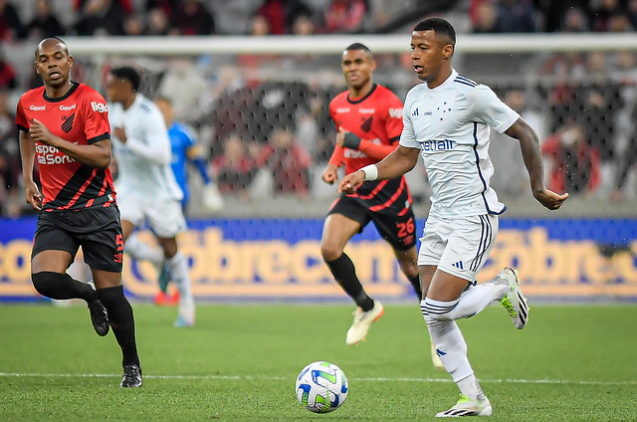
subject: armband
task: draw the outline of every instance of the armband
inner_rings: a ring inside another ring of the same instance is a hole
[[[358,150],[360,147],[361,142],[361,138],[350,132],[349,132],[345,134],[343,143],[343,147],[350,148],[348,149]]]

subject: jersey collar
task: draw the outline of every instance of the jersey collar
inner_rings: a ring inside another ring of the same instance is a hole
[[[48,102],[60,102],[65,100],[71,96],[76,90],[79,86],[79,82],[71,81],[72,86],[71,87],[67,93],[63,96],[58,98],[51,98],[47,96],[46,90],[44,90],[43,95],[44,100]]]
[[[438,86],[434,88],[429,88],[427,85],[427,89],[430,91],[435,92],[440,90],[448,84],[449,84],[459,75],[457,71],[456,70],[452,68],[452,71],[450,75],[443,83]]]

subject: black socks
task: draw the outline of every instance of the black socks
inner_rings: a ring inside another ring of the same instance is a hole
[[[63,300],[77,298],[82,299],[88,302],[99,299],[97,293],[89,284],[77,281],[65,273],[48,272],[44,271],[32,275],[32,279],[34,287],[40,294],[56,300]]]
[[[123,286],[119,286],[103,289],[99,289],[97,292],[102,303],[107,310],[111,327],[119,345],[121,346],[123,357],[123,365],[129,365],[131,364],[140,365],[136,347],[134,320],[132,308],[124,295]]]
[[[356,303],[364,312],[371,310],[374,305],[374,300],[368,297],[355,273],[355,268],[352,261],[344,252],[340,257],[335,260],[326,262],[332,274],[336,280],[344,290]]]

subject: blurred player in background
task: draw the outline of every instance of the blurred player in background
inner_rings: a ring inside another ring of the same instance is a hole
[[[498,216],[506,209],[488,183],[494,171],[488,153],[490,127],[519,140],[533,195],[547,209],[559,209],[568,194],[559,195],[545,188],[543,177],[543,166],[537,135],[519,115],[502,102],[489,87],[478,84],[458,74],[451,66],[456,37],[454,28],[444,19],[430,18],[416,24],[411,36],[412,62],[419,79],[425,82],[411,89],[405,100],[404,127],[398,148],[378,164],[371,164],[343,178],[339,186],[340,192],[353,193],[369,181],[393,179],[411,170],[421,154],[432,190],[432,204],[421,241],[418,263],[423,290],[421,309],[432,339],[444,365],[460,389],[462,397],[451,409],[438,413],[436,417],[491,416],[491,404],[482,391],[467,357],[467,346],[455,320],[476,315],[492,302],[500,301],[518,329],[523,329],[528,320],[529,308],[521,292],[516,271],[507,267],[491,281],[475,286],[474,279],[487,259],[498,230]]]
[[[110,120],[114,135],[113,150],[117,163],[118,172],[117,185],[122,216],[122,225],[126,252],[136,259],[158,262],[163,259],[173,281],[179,290],[179,312],[175,327],[193,326],[195,321],[195,308],[190,281],[188,260],[179,252],[176,236],[187,228],[180,202],[183,196],[170,167],[171,153],[167,130],[161,113],[155,104],[137,92],[141,82],[140,74],[133,67],[118,67],[111,69],[107,79],[106,88],[108,98],[111,103]],[[135,228],[141,228],[146,221],[156,236],[164,254],[160,257],[154,248],[140,246],[141,242],[135,237],[128,238]]]
[[[122,351],[124,375],[120,387],[141,387],[142,373],[136,347],[133,311],[124,294],[121,277],[123,254],[122,228],[110,171],[111,151],[110,131],[106,101],[98,92],[86,85],[70,81],[73,60],[65,43],[58,38],[47,38],[40,43],[35,52],[35,67],[45,86],[28,91],[21,97],[17,108],[16,123],[20,131],[20,142],[26,200],[34,209],[40,211],[32,251],[31,274],[35,289],[42,295],[59,300],[76,298],[85,300],[88,304],[94,328],[100,336],[105,336],[111,326]],[[91,269],[95,290],[89,284],[76,281],[66,273],[81,245],[85,261]],[[33,179],[34,160],[37,156],[44,197]]]
[[[417,258],[414,216],[411,205],[411,196],[404,177],[399,176],[394,179],[380,182],[366,181],[356,193],[342,194],[332,206],[324,223],[321,245],[322,255],[335,279],[358,306],[354,314],[354,321],[347,333],[346,344],[352,345],[364,340],[371,324],[383,315],[383,305],[368,296],[356,274],[354,264],[344,251],[345,246],[354,235],[361,232],[371,220],[382,237],[388,241],[393,249],[402,271],[409,280],[418,297],[422,295],[416,262]],[[402,102],[388,89],[373,82],[372,77],[376,64],[371,52],[364,44],[356,43],[346,48],[341,57],[341,64],[348,89],[335,97],[330,104],[329,111],[338,131],[335,149],[321,178],[327,183],[332,184],[338,181],[338,168],[345,164],[347,174],[379,161],[396,149],[402,129]]]
[[[185,215],[190,197],[190,190],[188,178],[188,163],[192,164],[197,170],[204,184],[204,189],[202,193],[202,202],[205,208],[212,213],[220,211],[223,207],[224,201],[218,190],[216,185],[210,178],[207,171],[207,162],[201,154],[201,149],[197,143],[193,133],[184,125],[175,120],[175,113],[171,101],[166,97],[156,97],[155,102],[164,117],[171,145],[171,167],[176,180],[183,193],[181,203],[183,212]],[[168,275],[164,269],[159,278],[160,291],[155,297],[155,304],[175,304],[178,297],[178,293],[167,298]]]

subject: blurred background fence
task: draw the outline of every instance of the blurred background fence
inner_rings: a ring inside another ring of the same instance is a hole
[[[225,201],[225,208],[213,214],[202,205],[203,186],[193,169],[190,181],[192,198],[187,210],[191,230],[180,239],[190,253],[196,290],[201,298],[223,299],[234,298],[343,298],[321,261],[318,244],[322,220],[337,193],[319,179],[334,146],[334,126],[328,115],[329,100],[346,88],[340,68],[340,52],[353,41],[369,45],[378,64],[374,80],[392,89],[401,99],[416,82],[409,54],[409,35],[413,24],[433,11],[451,20],[459,31],[454,67],[465,76],[490,86],[535,129],[540,137],[549,187],[572,195],[557,214],[543,210],[532,198],[517,141],[493,132],[490,152],[497,171],[491,183],[508,206],[495,252],[481,277],[487,279],[500,265],[517,265],[533,296],[544,298],[637,299],[637,182],[634,168],[637,163],[636,109],[637,91],[637,42],[631,24],[621,31],[622,14],[608,12],[607,29],[596,33],[600,12],[585,15],[597,2],[564,2],[576,5],[561,8],[559,28],[548,34],[552,16],[543,2],[505,0],[488,2],[394,2],[405,9],[401,12],[373,2],[364,2],[371,10],[384,8],[384,18],[368,16],[356,30],[316,31],[317,20],[310,19],[291,33],[276,36],[253,14],[242,14],[233,9],[269,2],[211,2],[217,35],[186,36],[177,32],[135,34],[130,28],[120,33],[107,29],[85,34],[74,24],[65,39],[75,59],[74,78],[102,91],[107,70],[118,64],[134,64],[144,73],[142,92],[149,97],[164,96],[173,102],[179,120],[192,128],[203,155]],[[28,275],[28,252],[36,221],[24,204],[17,139],[12,116],[20,93],[41,83],[32,66],[35,37],[2,41],[2,57],[15,68],[21,84],[0,92],[1,159],[0,220],[0,297],[32,297]],[[367,278],[382,296],[398,299],[410,296],[393,262],[391,252],[371,229],[352,243]],[[535,30],[518,28],[483,30],[490,12],[481,4],[534,6]],[[129,293],[142,299],[152,296],[155,275],[150,267],[129,263],[125,275]],[[407,177],[421,225],[427,213],[429,189],[421,163]],[[143,13],[121,15],[121,24],[134,27],[134,15],[151,24],[153,8]],[[328,2],[309,2],[310,10],[327,13]],[[629,17],[633,2],[620,2]],[[51,2],[60,11],[65,2]],[[142,2],[121,2],[138,8]],[[543,26],[545,33],[531,33]]]

